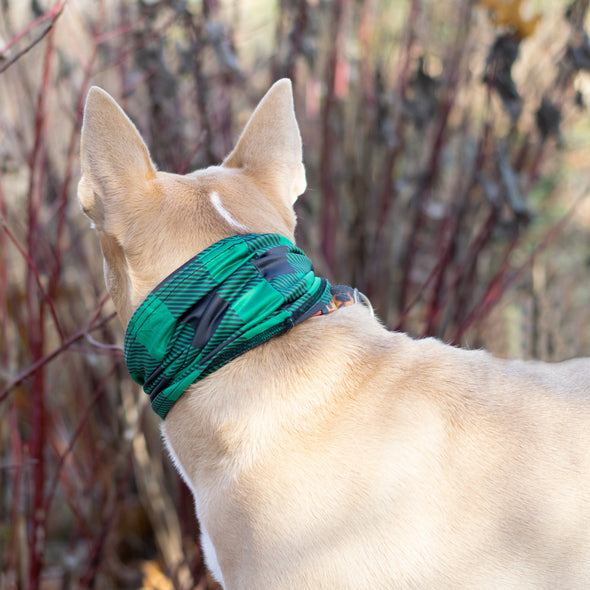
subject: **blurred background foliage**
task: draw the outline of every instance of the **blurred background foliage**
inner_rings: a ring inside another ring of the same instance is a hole
[[[469,347],[485,346],[497,354],[551,360],[590,353],[589,280],[590,253],[589,156],[590,46],[586,30],[587,0],[0,0],[0,589],[214,588],[202,565],[192,501],[162,452],[155,420],[121,362],[122,331],[105,292],[97,240],[77,204],[79,132],[85,96],[91,83],[106,88],[137,123],[159,168],[180,173],[219,163],[230,149],[256,103],[273,81],[286,75],[292,79],[308,174],[308,190],[297,203],[299,243],[331,281],[355,285],[368,295],[387,326]]]

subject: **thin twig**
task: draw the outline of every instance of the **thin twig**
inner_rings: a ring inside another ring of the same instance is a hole
[[[452,340],[452,344],[458,344],[468,328],[476,321],[483,319],[506,291],[527,269],[531,268],[536,258],[552,244],[563,231],[573,216],[579,205],[578,200],[558,223],[554,224],[547,232],[540,243],[523,263],[505,278],[510,269],[508,256],[513,252],[517,236],[511,241],[499,270],[489,283],[479,302],[475,305],[460,326]]]
[[[87,326],[64,340],[59,347],[38,360],[12,380],[0,393],[0,402],[4,401],[11,391],[46,365],[62,353],[70,348],[76,342],[86,337],[89,332],[94,331],[104,326],[116,316],[116,312],[113,312],[97,321],[97,317],[102,309],[102,304],[97,313]]]
[[[5,71],[46,37],[53,28],[57,20],[62,13],[67,0],[62,0],[47,12],[35,20],[22,31],[10,40],[0,53],[0,59],[2,59],[10,49],[16,43],[38,25],[50,18],[50,24],[31,42],[24,48],[17,53],[11,58],[0,65],[0,74]]]
[[[0,229],[3,229],[7,236],[25,260],[30,271],[33,275],[43,299],[47,305],[61,340],[64,341],[64,333],[52,301],[44,287],[38,269],[24,248],[20,243],[17,238],[8,226],[6,220],[0,215]]]
[[[48,511],[50,509],[58,484],[63,466],[72,451],[76,441],[84,429],[87,425],[91,410],[99,399],[104,393],[104,388],[107,381],[112,377],[118,366],[118,362],[115,362],[110,370],[103,378],[100,384],[96,389],[93,396],[82,415],[75,430],[70,439],[68,445],[59,458],[55,470],[55,474],[53,480],[48,488],[45,504],[45,510]]]

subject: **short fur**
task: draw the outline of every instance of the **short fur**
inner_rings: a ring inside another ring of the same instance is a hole
[[[208,566],[227,590],[344,589],[586,589],[590,587],[590,360],[581,359],[555,364],[499,360],[485,352],[459,350],[432,339],[416,340],[387,330],[360,304],[308,321],[235,360],[188,389],[170,411],[164,427],[169,453],[194,494]],[[290,81],[282,79],[271,88],[252,116],[234,150],[221,165],[182,176],[157,171],[136,128],[108,94],[92,87],[87,99],[82,136],[82,177],[78,191],[81,205],[96,227],[104,255],[107,286],[123,323],[158,282],[208,245],[241,231],[280,233],[292,239],[295,225],[293,202],[306,189],[300,136],[294,113]]]

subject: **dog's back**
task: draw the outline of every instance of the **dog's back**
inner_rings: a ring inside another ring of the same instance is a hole
[[[322,322],[322,327],[304,324],[277,341],[250,352],[220,371],[214,384],[201,384],[180,399],[166,420],[167,433],[182,465],[192,474],[198,505],[214,516],[204,522],[218,554],[235,567],[221,565],[228,588],[515,588],[586,588],[590,580],[590,406],[582,394],[590,374],[590,364],[584,360],[551,365],[498,360],[483,352],[468,352],[448,347],[434,340],[413,341],[404,335],[386,332],[361,308],[350,308]],[[200,443],[186,441],[186,432],[205,414],[220,426],[217,433],[207,432]],[[214,493],[209,465],[226,464],[222,498]],[[262,382],[251,378],[253,363]],[[285,367],[284,355],[293,356]],[[218,439],[214,446],[204,440]]]

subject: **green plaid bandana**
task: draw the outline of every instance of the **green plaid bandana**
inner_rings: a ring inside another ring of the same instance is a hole
[[[357,302],[358,291],[345,287],[332,288],[326,280],[315,276],[311,262],[304,253],[285,237],[273,234],[248,234],[231,237],[217,242],[180,267],[157,286],[133,314],[127,329],[124,346],[126,364],[132,377],[150,397],[152,408],[163,418],[186,388],[245,352],[315,315],[329,313],[341,306]]]

